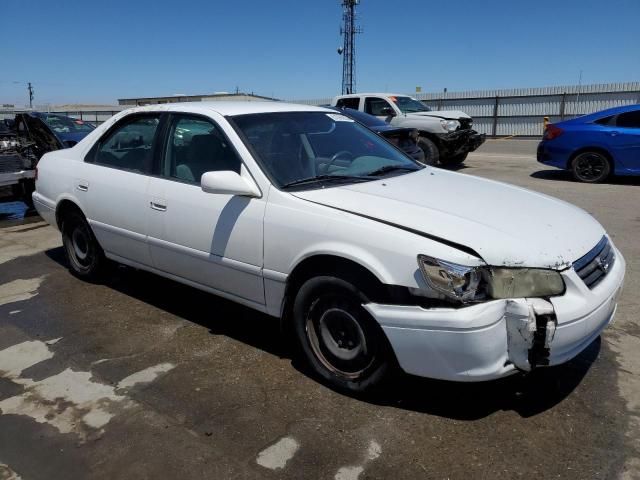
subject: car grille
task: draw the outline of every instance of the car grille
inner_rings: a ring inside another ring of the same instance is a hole
[[[470,118],[460,118],[457,120],[461,123],[459,128],[460,130],[464,130],[471,129],[473,124],[473,120]]]
[[[607,237],[603,237],[599,243],[588,253],[572,264],[574,269],[578,275],[590,289],[593,289],[599,282],[603,280],[614,264],[615,259],[615,255],[611,245]]]
[[[2,154],[0,157],[0,173],[10,173],[20,171],[24,168],[22,157],[16,154]]]

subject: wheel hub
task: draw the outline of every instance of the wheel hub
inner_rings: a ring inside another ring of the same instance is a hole
[[[89,244],[86,232],[79,228],[75,228],[72,234],[72,244],[75,256],[78,260],[82,262],[86,260],[89,254]]]
[[[362,354],[366,354],[366,342],[364,334],[356,319],[350,313],[338,308],[332,308],[325,311],[320,318],[318,323],[320,335],[324,344],[331,354],[343,361],[350,361]]]

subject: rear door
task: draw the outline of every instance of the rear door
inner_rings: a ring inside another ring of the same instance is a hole
[[[341,98],[337,100],[336,105],[337,108],[347,108],[355,110],[359,110],[360,101],[360,97],[344,97],[346,98]]]
[[[263,255],[263,221],[266,202],[264,198],[251,198],[226,194],[205,193],[200,186],[200,178],[204,172],[229,170],[250,178],[249,173],[238,154],[218,123],[206,116],[178,113],[170,116],[160,169],[149,183],[149,245],[155,268],[198,284],[262,305],[264,301],[264,288],[262,275]]]
[[[640,172],[640,110],[638,110],[619,114],[615,119],[614,126],[611,127],[608,133],[610,146],[616,161],[621,164],[624,169],[635,173]]]
[[[161,117],[160,113],[129,115],[118,122],[98,141],[86,156],[85,161],[74,180],[74,187],[78,196],[82,198],[88,220],[100,244],[106,253],[125,263],[132,261],[148,266],[152,265],[147,239],[147,222],[149,206],[147,191],[154,157],[157,153],[156,143],[158,136]]]

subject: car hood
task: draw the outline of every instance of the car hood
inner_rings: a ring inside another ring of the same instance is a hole
[[[296,197],[420,233],[448,244],[474,250],[488,265],[503,266],[563,269],[590,251],[605,234],[603,227],[588,213],[568,203],[542,194],[499,182],[429,167],[416,172],[375,181],[315,190],[292,192]]]
[[[407,117],[422,117],[426,116],[433,117],[448,119],[471,118],[469,115],[461,111],[453,111],[434,111],[424,112],[406,113]]]

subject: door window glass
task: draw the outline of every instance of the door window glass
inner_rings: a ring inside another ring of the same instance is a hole
[[[375,116],[387,116],[382,111],[385,107],[392,108],[389,103],[385,100],[380,98],[372,97],[367,97],[365,100],[365,112]]]
[[[94,161],[102,165],[142,172],[149,171],[151,163],[151,153],[154,139],[159,122],[159,115],[135,118],[112,131],[106,139],[99,144]]]
[[[339,108],[347,108],[351,109],[358,110],[359,106],[359,97],[351,98],[352,97],[348,98],[342,98],[337,101],[336,106]]]
[[[233,171],[240,174],[241,161],[218,127],[211,122],[197,117],[181,116],[174,119],[170,129],[163,169],[163,176],[187,182],[199,184],[202,174],[209,171]]]
[[[616,121],[616,126],[624,128],[640,128],[640,110],[639,111],[635,111],[619,114]]]

